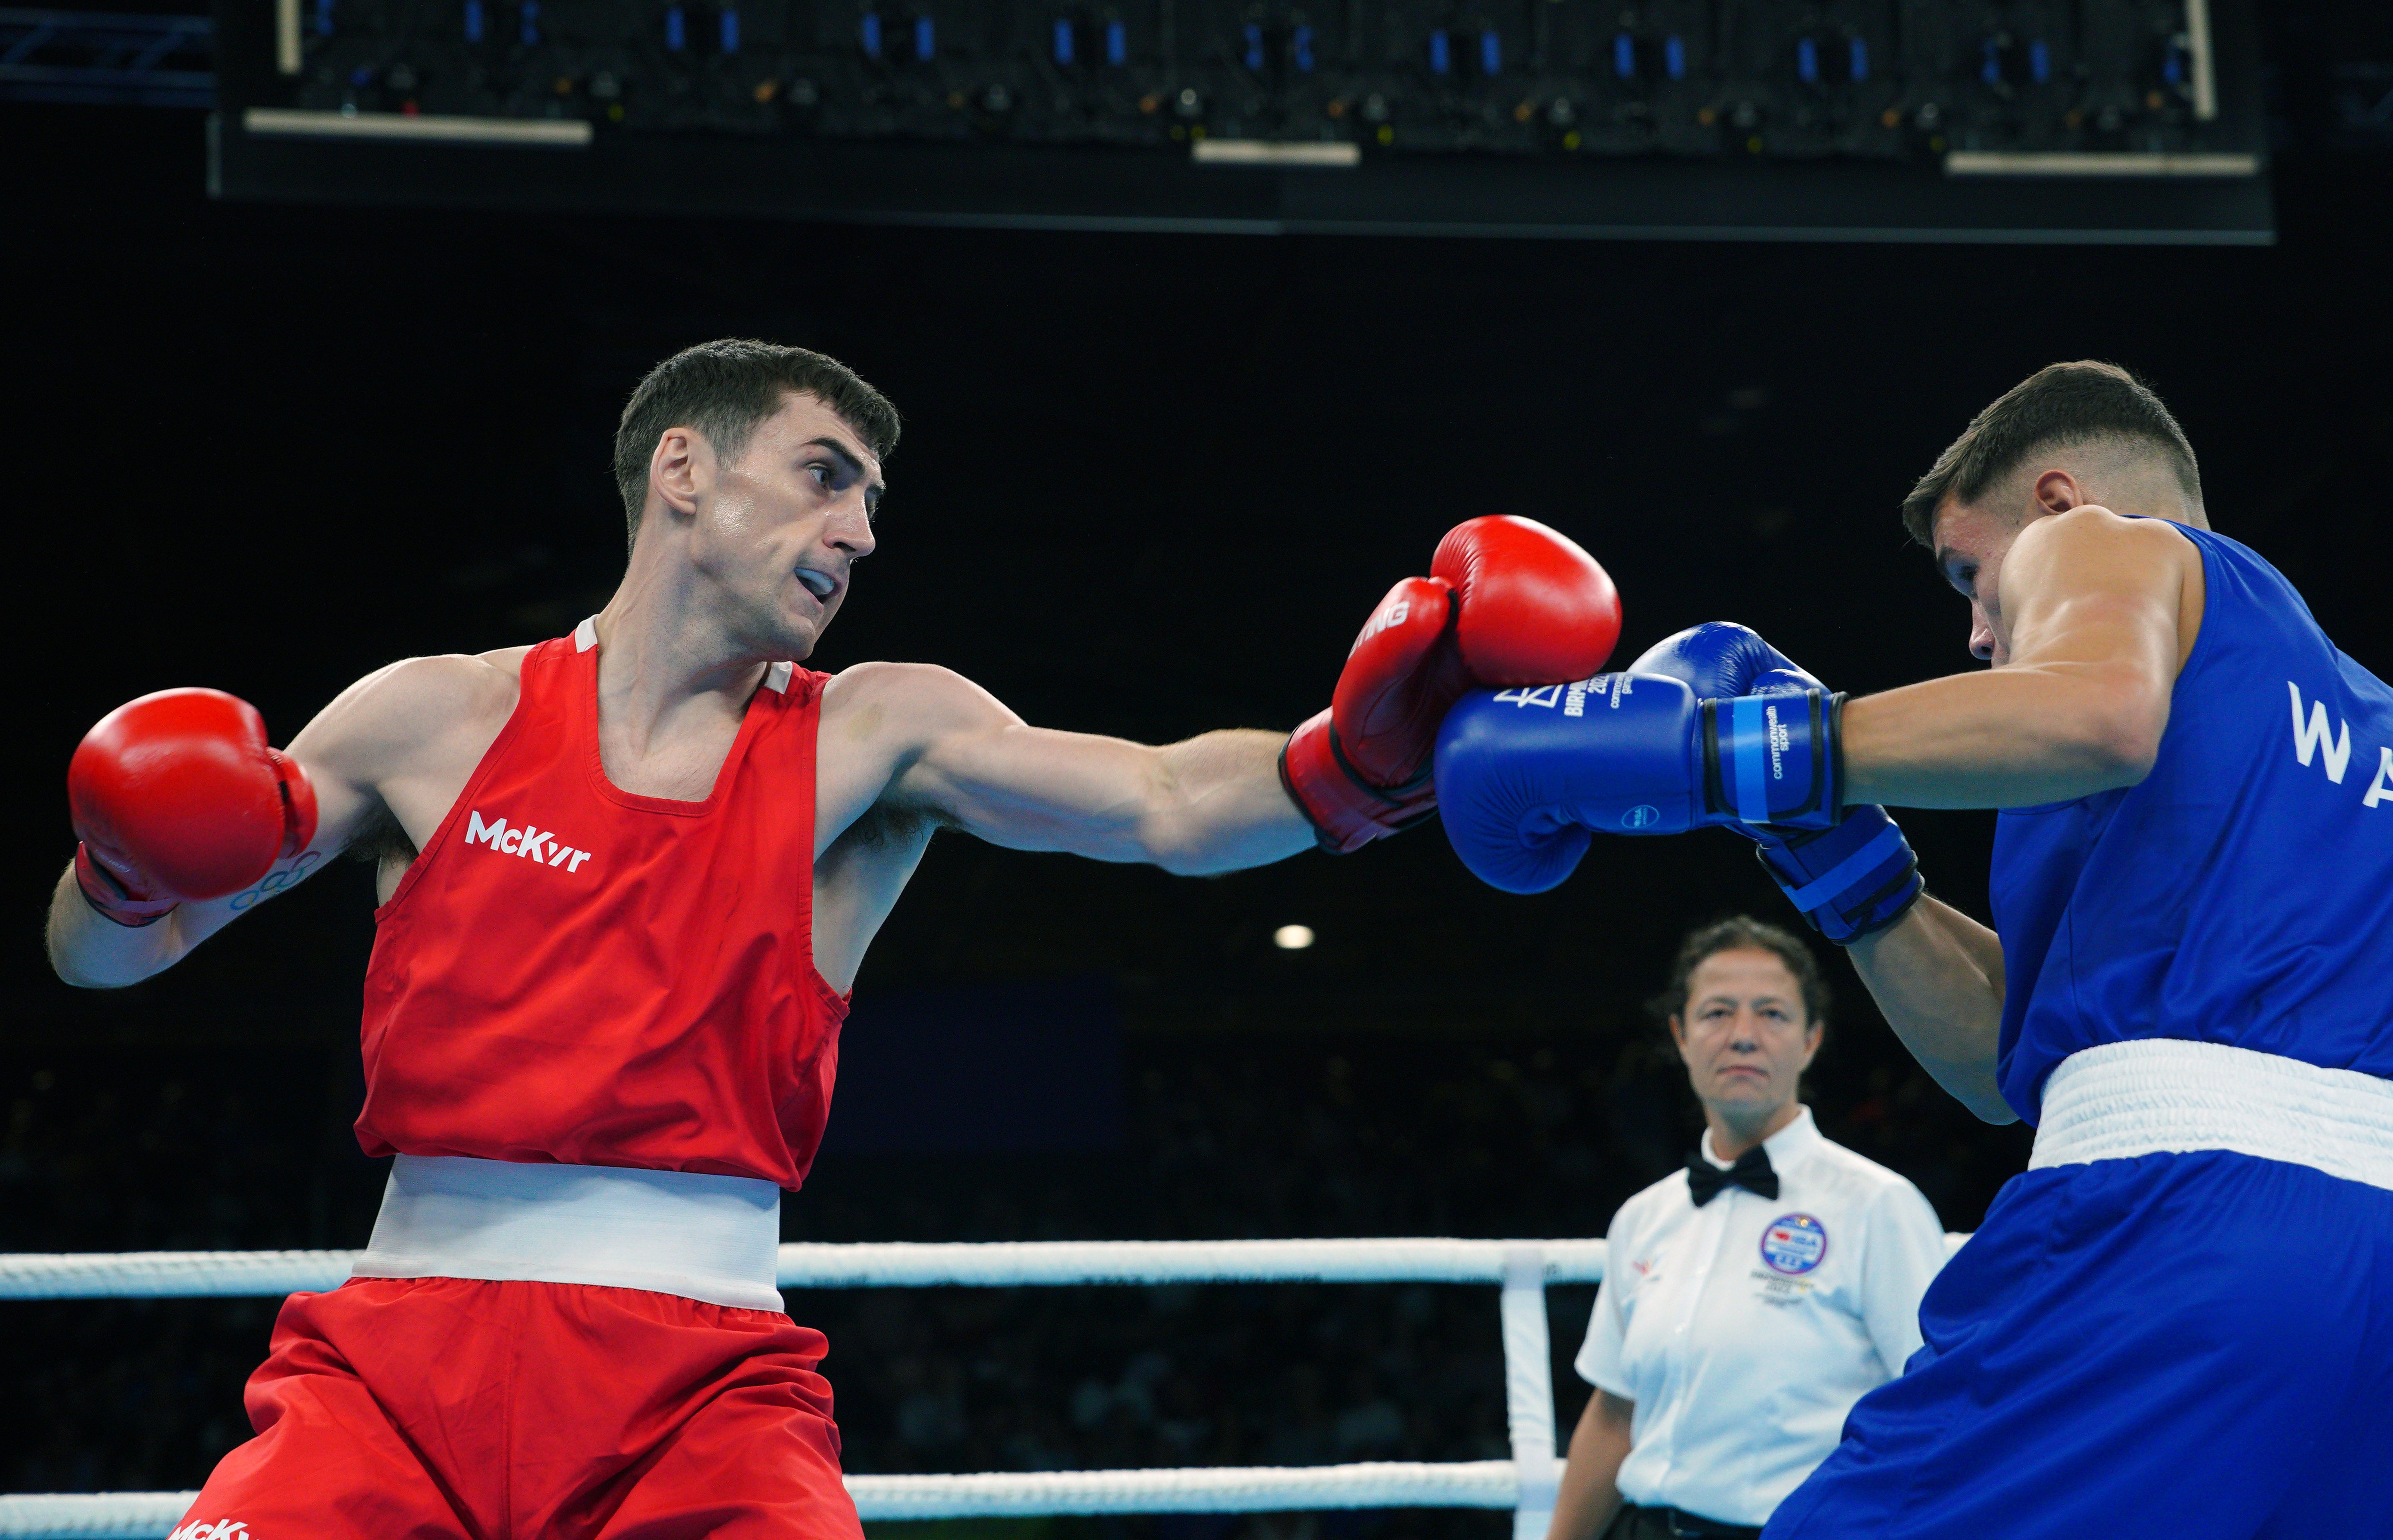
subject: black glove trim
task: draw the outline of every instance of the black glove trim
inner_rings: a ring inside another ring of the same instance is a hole
[[[1928,894],[1923,881],[1916,887],[1908,900],[1884,919],[1857,931],[1850,937],[1833,944],[1849,947],[1852,943],[1879,933],[1894,925]],[[1911,882],[1917,875],[1917,864],[1916,858],[1898,881],[1890,883],[1872,897],[1871,905],[1875,905],[1900,885]]]
[[[1715,814],[1731,811],[1733,806],[1726,794],[1720,760],[1719,737],[1716,716],[1719,700],[1702,699],[1697,702],[1700,737],[1703,747],[1704,771],[1703,796],[1706,812]]]
[[[1825,724],[1828,735],[1826,760],[1828,776],[1824,790],[1828,800],[1828,810],[1832,822],[1841,822],[1848,810],[1845,803],[1846,769],[1841,724],[1842,713],[1849,698],[1846,692],[1836,692],[1828,697]]]

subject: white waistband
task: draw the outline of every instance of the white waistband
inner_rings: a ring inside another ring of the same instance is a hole
[[[2393,1080],[2221,1044],[2175,1039],[2143,1039],[2099,1046],[2073,1054],[2053,1071],[2046,1083],[2030,1168],[2166,1153],[2223,1150],[2309,1167],[2334,1176],[2393,1191]]]
[[[779,1189],[769,1181],[724,1175],[401,1155],[397,1155],[369,1246],[353,1267],[352,1276],[380,1278],[446,1277],[595,1285],[665,1293],[721,1305],[780,1312],[785,1306],[777,1289]]]

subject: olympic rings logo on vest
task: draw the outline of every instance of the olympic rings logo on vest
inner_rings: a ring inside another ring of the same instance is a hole
[[[575,848],[558,840],[555,830],[542,830],[528,823],[511,828],[504,816],[486,824],[477,810],[470,811],[465,842],[484,844],[500,853],[530,859],[538,864],[575,873],[593,853]]]

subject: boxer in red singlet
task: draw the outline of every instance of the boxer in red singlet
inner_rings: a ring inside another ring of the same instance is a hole
[[[79,849],[50,907],[50,956],[67,982],[110,987],[158,973],[244,911],[360,842],[380,852],[377,935],[365,986],[363,1148],[397,1158],[371,1243],[344,1287],[289,1299],[245,1398],[256,1436],[223,1459],[178,1531],[306,1538],[856,1536],[817,1334],[791,1323],[774,1286],[779,1193],[801,1184],[825,1125],[849,982],[938,826],[1003,843],[1202,874],[1278,860],[1312,844],[1350,852],[1430,811],[1429,754],[1443,711],[1467,687],[1576,680],[1600,667],[1618,633],[1617,603],[1601,569],[1568,540],[1522,519],[1471,519],[1374,611],[1326,711],[1291,735],[1227,730],[1162,748],[1030,727],[966,679],[936,666],[874,663],[826,676],[799,667],[846,595],[855,563],[869,554],[896,413],[845,367],[803,350],[729,341],[691,349],[657,367],[625,408],[616,458],[634,542],[622,586],[569,637],[478,655],[408,659],[360,680],[277,752],[254,710],[217,691],[173,689],[120,707],[85,737],[68,777]]]

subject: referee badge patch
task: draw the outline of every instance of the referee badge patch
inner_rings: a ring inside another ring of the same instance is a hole
[[[1827,1243],[1824,1225],[1813,1216],[1798,1212],[1780,1216],[1765,1227],[1759,1247],[1762,1261],[1776,1273],[1791,1276],[1806,1273],[1816,1268],[1824,1258]]]

